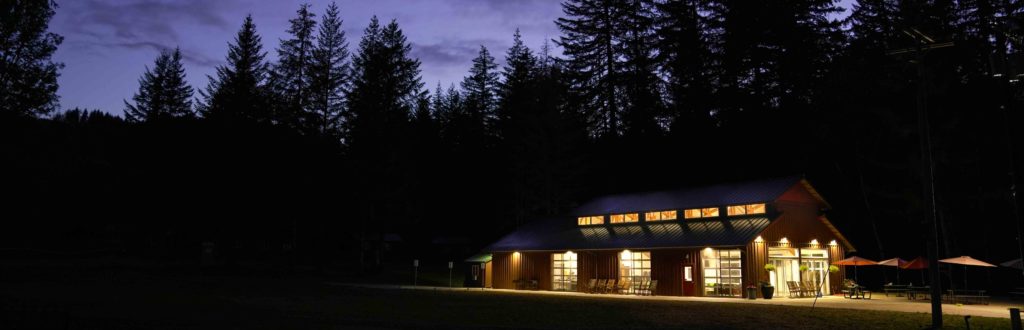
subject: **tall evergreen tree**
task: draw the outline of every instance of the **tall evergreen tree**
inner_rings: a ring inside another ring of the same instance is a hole
[[[517,123],[521,120],[523,114],[536,108],[537,102],[535,86],[535,80],[538,61],[536,57],[528,47],[523,43],[519,29],[516,30],[513,36],[513,46],[507,50],[505,58],[505,65],[502,70],[503,81],[500,86],[499,97],[499,104],[496,117],[498,124],[495,128],[501,138],[514,140],[517,128]]]
[[[658,63],[666,81],[666,90],[669,116],[672,120],[671,131],[678,133],[692,132],[712,126],[711,113],[712,81],[710,55],[703,19],[699,13],[702,0],[668,0],[658,4],[657,29]]]
[[[308,121],[307,129],[322,135],[340,136],[343,117],[345,109],[344,97],[350,82],[350,69],[348,45],[342,23],[336,3],[330,3],[321,21],[316,46],[313,52],[312,68],[309,74],[310,78],[310,102],[307,113]]]
[[[486,48],[481,45],[478,56],[473,59],[473,64],[467,77],[460,83],[465,95],[467,110],[474,125],[479,124],[479,134],[481,139],[495,133],[494,129],[499,90],[499,73],[494,59]]]
[[[276,122],[296,128],[303,128],[304,114],[310,102],[311,78],[310,72],[314,64],[314,34],[316,27],[315,14],[309,10],[310,4],[302,4],[296,12],[296,17],[289,20],[290,26],[287,32],[291,38],[280,41],[278,51],[278,61],[270,74],[270,85],[278,99],[274,107],[274,117]]]
[[[657,64],[655,60],[657,41],[655,30],[655,6],[653,0],[625,0],[621,2],[622,7],[621,36],[620,46],[623,58],[621,80],[624,99],[622,119],[626,134],[633,137],[649,137],[660,133],[665,122],[664,106],[662,97],[660,79],[657,75]]]
[[[266,53],[262,49],[261,38],[258,34],[251,15],[246,18],[233,43],[229,45],[229,51],[226,58],[228,63],[217,67],[216,77],[208,77],[209,83],[205,90],[200,91],[202,99],[199,109],[203,117],[226,121],[246,120],[251,121],[267,121],[271,118],[268,111],[269,103],[269,92],[266,83],[267,74],[269,65],[265,60]]]
[[[62,36],[47,31],[49,22],[55,12],[56,4],[49,0],[14,0],[0,2],[0,113],[22,116],[45,116],[59,107],[59,98],[57,94],[59,70],[63,68],[63,63],[51,61],[51,57],[63,40]]]
[[[581,108],[586,109],[594,133],[601,135],[621,135],[621,105],[618,99],[620,95],[619,89],[621,53],[618,49],[621,35],[622,10],[620,1],[608,0],[568,0],[562,4],[563,13],[567,16],[556,19],[556,23],[563,34],[557,43],[562,48],[566,56],[567,71],[571,73],[571,86],[579,99]]]
[[[171,118],[189,117],[193,115],[192,108],[193,89],[185,82],[185,72],[181,60],[180,48],[173,51],[164,51],[158,56],[152,69],[148,67],[139,81],[139,90],[133,97],[134,105],[125,101],[125,120],[135,122],[148,122]]]

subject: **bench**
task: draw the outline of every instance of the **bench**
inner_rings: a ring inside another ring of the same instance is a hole
[[[947,300],[949,303],[970,304],[982,304],[987,305],[989,304],[990,296],[986,295],[986,290],[953,289],[952,289],[947,291]]]
[[[908,285],[899,285],[889,284],[883,286],[883,291],[887,297],[889,293],[893,293],[897,296],[900,296],[908,291],[910,286]]]

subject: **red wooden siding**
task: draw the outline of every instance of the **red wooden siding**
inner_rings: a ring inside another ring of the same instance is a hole
[[[582,292],[590,279],[618,279],[619,258],[618,253],[621,251],[613,251],[601,250],[599,251],[577,251],[578,259],[578,290]]]
[[[519,280],[537,280],[539,289],[542,290],[550,290],[552,278],[551,275],[551,253],[545,252],[523,252],[519,253],[503,252],[494,252],[492,256],[493,287],[501,289],[515,289],[514,281]]]
[[[776,246],[783,237],[790,241],[788,246],[793,247],[807,248],[812,240],[816,239],[819,243],[818,247],[827,248],[829,252],[830,264],[845,258],[845,250],[842,243],[838,243],[841,239],[834,234],[819,218],[818,209],[809,205],[786,204],[780,203],[775,207],[782,214],[759,235],[764,239],[762,243],[752,242],[746,246],[746,255],[744,259],[751,267],[745,267],[744,276],[744,284],[755,284],[759,281],[767,279],[769,273],[762,268],[768,262],[767,247]],[[829,282],[832,288],[831,292],[838,292],[838,289],[845,277],[844,272],[830,273]],[[832,240],[836,240],[838,244],[834,246],[828,245]]]

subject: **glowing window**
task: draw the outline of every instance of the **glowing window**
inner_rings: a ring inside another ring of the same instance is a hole
[[[582,226],[587,225],[596,225],[603,224],[604,220],[604,216],[586,216],[584,217],[578,217],[578,225]]]
[[[688,219],[699,218],[701,217],[701,210],[699,209],[688,209],[684,211],[684,218]]]
[[[740,205],[736,206],[728,206],[727,209],[727,215],[731,216],[738,215],[742,215],[747,214],[746,206],[744,205]]]
[[[677,220],[677,211],[673,210],[671,211],[665,211],[645,212],[645,220],[648,221]]]
[[[701,217],[715,217],[719,216],[719,209],[717,208],[702,208],[701,211]]]
[[[639,213],[628,213],[626,214],[612,214],[610,217],[610,223],[624,223],[639,222]]]
[[[750,204],[746,205],[746,214],[762,214],[766,213],[765,203],[760,203],[758,204]]]
[[[572,252],[554,253],[552,256],[552,290],[563,291],[576,291],[578,275],[578,255]]]
[[[625,250],[620,253],[619,283],[625,283],[624,286],[632,290],[641,286],[642,283],[650,283],[651,279],[651,251],[633,251]]]

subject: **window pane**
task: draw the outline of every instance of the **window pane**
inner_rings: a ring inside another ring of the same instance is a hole
[[[701,210],[699,209],[689,209],[684,211],[684,216],[686,219],[699,218],[701,217]]]
[[[592,216],[590,222],[590,224],[595,225],[604,223],[604,216]]]
[[[704,208],[702,209],[701,210],[701,217],[715,217],[719,216],[719,209],[717,208]]]
[[[625,222],[638,222],[639,218],[639,214],[637,213],[630,213],[624,215],[625,219]]]
[[[737,206],[728,206],[727,209],[727,215],[731,216],[738,215],[742,215],[746,214],[746,210],[745,206],[741,205]]]
[[[622,214],[612,214],[610,217],[610,223],[623,223],[624,221],[624,215]]]
[[[589,224],[589,218],[587,217],[579,217],[578,220],[578,225],[585,225]]]
[[[676,220],[677,218],[677,211],[673,210],[671,211],[664,211],[660,212],[660,216],[662,220]]]
[[[746,206],[747,212],[747,214],[761,214],[765,213],[765,206],[764,202],[759,204],[750,204]]]
[[[657,221],[662,220],[661,217],[661,213],[659,212],[646,212],[645,215],[645,220],[648,221]]]

